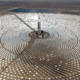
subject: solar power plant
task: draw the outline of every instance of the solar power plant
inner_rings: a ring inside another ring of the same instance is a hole
[[[80,80],[80,15],[68,14],[55,13],[51,13],[43,10],[45,12],[36,12],[33,8],[32,12],[26,12],[20,13],[12,12],[9,14],[7,14],[0,16],[0,80]]]

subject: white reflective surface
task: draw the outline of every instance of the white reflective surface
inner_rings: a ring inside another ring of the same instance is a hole
[[[80,70],[80,31],[80,16],[75,15],[59,14],[55,14],[49,13],[51,14],[45,13],[22,13],[18,14],[15,14],[19,17],[25,22],[29,25],[36,30],[37,30],[38,17],[40,17],[41,21],[41,29],[49,33],[50,34],[49,38],[45,39],[36,39],[34,40],[29,37],[29,33],[33,31],[14,15],[5,15],[0,17],[0,70],[1,74],[0,77],[4,79],[10,79],[14,78],[19,79],[30,79],[28,78],[35,79],[39,78],[38,79],[42,78],[42,79],[46,78],[46,80],[49,79],[55,79],[62,80],[64,76],[66,80],[67,79],[66,77],[67,75],[69,80],[70,79],[78,79],[80,78],[75,75],[79,76],[80,74],[79,70]],[[4,75],[5,74],[9,74],[7,78],[7,76],[3,77]],[[72,76],[70,78],[68,75]],[[74,76],[76,77],[74,78],[72,77]]]

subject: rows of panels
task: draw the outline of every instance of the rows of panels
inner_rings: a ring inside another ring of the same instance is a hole
[[[70,80],[79,80],[80,78],[80,38],[80,16],[75,15],[55,14],[49,13],[51,14],[45,13],[24,13],[16,14],[19,17],[29,25],[36,30],[37,30],[38,17],[40,17],[41,21],[41,29],[49,33],[50,35],[50,37],[46,39],[34,39],[34,40],[29,37],[29,33],[33,31],[20,20],[14,15],[5,15],[0,17],[0,79],[9,80],[14,80],[12,79],[19,80],[23,80],[27,79],[32,80]]]

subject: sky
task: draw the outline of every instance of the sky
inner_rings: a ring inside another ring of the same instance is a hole
[[[46,2],[51,2],[49,1],[54,2],[80,2],[80,0],[0,0],[1,1],[37,1],[41,2],[39,1]]]

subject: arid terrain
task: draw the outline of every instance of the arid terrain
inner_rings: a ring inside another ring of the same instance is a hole
[[[29,8],[40,9],[44,9],[42,8],[47,9],[55,9],[67,11],[78,12],[80,12],[80,3],[58,3],[54,2],[56,3],[46,2],[16,2],[18,1],[14,2],[7,1],[3,2],[5,1],[0,1],[0,12],[7,11],[5,10],[16,8]]]

